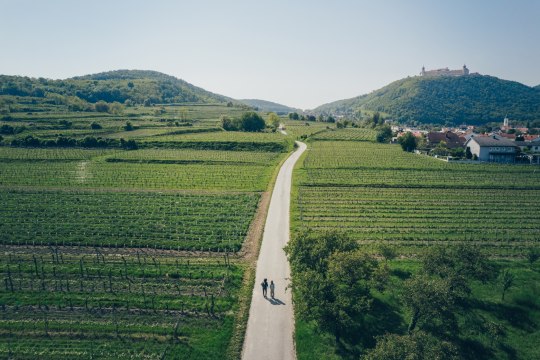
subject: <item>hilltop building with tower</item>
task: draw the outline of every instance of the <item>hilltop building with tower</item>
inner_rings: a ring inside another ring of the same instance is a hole
[[[462,69],[458,70],[450,70],[448,67],[439,69],[429,70],[426,71],[425,67],[423,65],[420,75],[423,76],[465,76],[470,74],[469,70],[465,64]]]

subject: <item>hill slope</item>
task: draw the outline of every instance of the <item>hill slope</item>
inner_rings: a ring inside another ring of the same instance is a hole
[[[275,112],[279,114],[287,114],[291,112],[296,112],[301,110],[280,104],[268,101],[256,99],[242,99],[237,101],[239,101],[247,105],[258,108],[260,111]]]
[[[102,100],[108,102],[118,101],[122,103],[127,100],[141,104],[146,101],[153,103],[182,103],[186,102],[205,103],[219,103],[231,100],[230,98],[212,93],[169,75],[153,71],[129,70],[118,70],[62,80],[40,79],[17,76],[0,75],[0,95],[26,96],[39,98],[49,96],[53,94],[66,97],[76,97],[88,102],[93,103]]]
[[[495,77],[479,75],[471,75],[459,77],[411,77],[399,80],[369,94],[320,106],[313,111],[320,113],[351,114],[361,109],[384,112],[389,114],[398,121],[405,122],[416,121],[420,123],[482,124],[493,121],[501,121],[507,113],[509,118],[517,120],[531,120],[540,119],[540,92],[532,88],[517,82],[502,80]]]

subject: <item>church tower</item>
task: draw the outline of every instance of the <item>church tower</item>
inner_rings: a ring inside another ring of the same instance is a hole
[[[463,75],[469,75],[469,70],[466,66],[465,64],[463,67]]]

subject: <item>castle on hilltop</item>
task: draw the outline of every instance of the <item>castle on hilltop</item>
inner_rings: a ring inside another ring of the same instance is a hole
[[[431,70],[426,71],[424,65],[420,74],[422,76],[464,76],[469,75],[469,69],[468,69],[465,64],[461,70],[450,70],[448,67],[439,69]]]

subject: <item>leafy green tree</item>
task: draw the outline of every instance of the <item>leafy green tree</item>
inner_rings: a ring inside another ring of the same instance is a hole
[[[300,316],[306,319],[315,321],[320,329],[333,334],[337,343],[346,338],[358,328],[361,317],[370,307],[373,300],[370,291],[373,286],[380,287],[381,276],[379,263],[375,259],[359,250],[357,242],[339,232],[304,232],[292,239],[285,248],[294,272],[292,280],[292,285],[299,295],[295,305]]]
[[[240,129],[244,131],[251,132],[256,132],[264,130],[266,125],[264,120],[258,113],[254,112],[245,112],[240,118]]]
[[[378,129],[376,137],[376,141],[380,143],[388,142],[392,137],[392,132],[391,127],[386,125],[387,126],[383,126]]]
[[[411,333],[416,329],[419,324],[422,327],[431,327],[436,322],[440,325],[450,326],[455,327],[454,309],[457,301],[465,297],[463,293],[457,290],[462,287],[456,288],[449,279],[443,279],[435,277],[431,277],[424,274],[416,275],[405,281],[402,296],[402,300],[410,314],[410,319],[408,328],[408,332]]]
[[[466,159],[472,159],[472,151],[471,153],[470,147],[467,147],[465,151],[465,155]]]
[[[387,334],[377,338],[377,343],[376,347],[368,352],[364,359],[369,360],[425,360],[429,359],[446,360],[458,360],[460,357],[457,349],[454,345],[447,341],[443,341],[425,332],[420,331],[407,335]]]
[[[124,127],[125,132],[126,131],[130,131],[134,130],[134,128],[133,124],[129,121],[127,121]]]
[[[116,101],[110,104],[109,103],[109,108],[108,112],[115,115],[119,115],[123,113],[124,109],[124,106],[118,102],[117,103]]]
[[[224,130],[229,131],[234,131],[239,130],[238,127],[239,126],[238,121],[235,121],[227,116],[221,116],[220,120],[221,126]]]
[[[533,247],[534,248],[529,248],[526,255],[528,261],[531,266],[540,258],[540,249]]]
[[[505,269],[500,275],[499,279],[501,288],[501,300],[504,301],[505,297],[506,294],[509,289],[515,285],[515,275],[511,273],[508,269]]]
[[[268,127],[275,129],[276,129],[279,127],[281,120],[279,116],[276,113],[272,112],[270,114],[269,112],[267,119]]]
[[[288,114],[289,119],[294,120],[299,120],[300,118],[299,114],[295,112],[293,112]]]
[[[99,101],[94,104],[95,110],[95,111],[100,112],[109,112],[109,104],[104,101]]]
[[[415,136],[411,133],[407,132],[398,139],[398,141],[404,151],[411,152],[415,150],[417,146],[417,140]]]
[[[102,126],[98,123],[94,121],[94,122],[91,123],[90,127],[95,130],[102,129]]]
[[[378,247],[378,251],[380,254],[385,260],[386,263],[390,260],[392,260],[397,257],[397,252],[395,248],[395,247],[385,244],[380,244]]]

